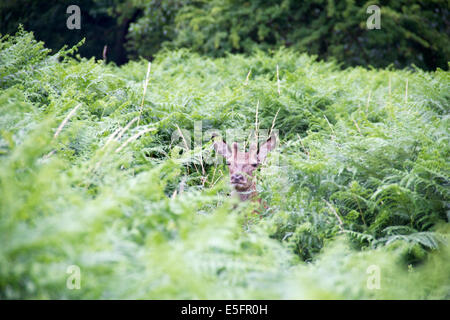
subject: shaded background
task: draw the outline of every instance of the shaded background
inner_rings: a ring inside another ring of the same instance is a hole
[[[303,1],[289,0],[220,0],[204,1],[182,0],[72,0],[68,1],[8,0],[0,3],[0,33],[15,33],[19,24],[23,24],[26,30],[33,31],[37,39],[44,41],[47,47],[57,50],[65,44],[74,45],[85,36],[86,42],[80,50],[81,56],[101,58],[104,45],[108,45],[107,59],[121,65],[130,59],[142,57],[150,59],[162,48],[175,48],[186,47],[196,52],[212,56],[224,56],[227,52],[238,53],[248,53],[258,48],[265,50],[283,46],[290,47],[316,55],[323,59],[335,58],[345,66],[361,65],[379,67],[393,66],[399,68],[415,65],[426,70],[434,70],[438,67],[447,70],[450,50],[449,35],[450,31],[448,1],[356,1],[312,0]],[[82,15],[81,30],[68,30],[66,26],[66,8],[72,4],[79,5]],[[370,4],[381,6],[381,30],[367,30],[366,21],[370,15],[366,11]]]

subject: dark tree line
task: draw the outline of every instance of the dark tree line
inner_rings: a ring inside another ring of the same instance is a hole
[[[101,58],[104,46],[108,45],[107,59],[120,64],[140,56],[150,59],[161,49],[186,47],[196,52],[212,56],[222,56],[228,52],[237,53],[249,53],[256,49],[268,50],[283,46],[317,55],[321,59],[335,58],[345,66],[361,65],[365,66],[384,67],[391,65],[399,68],[414,65],[430,71],[439,68],[447,70],[450,53],[450,30],[448,1],[416,1],[400,0],[394,1],[282,0],[216,0],[206,1],[184,0],[78,0],[67,1],[11,0],[0,3],[0,30],[1,34],[14,33],[20,23],[28,30],[33,31],[38,39],[45,41],[46,46],[56,50],[65,44],[72,45],[86,37],[86,44],[79,50],[82,56]],[[82,13],[82,29],[69,31],[66,26],[66,7],[71,4],[79,5]],[[366,23],[368,18],[367,7],[374,4],[381,8],[381,29],[368,30]]]

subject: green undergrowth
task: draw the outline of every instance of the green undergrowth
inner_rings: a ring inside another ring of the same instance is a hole
[[[0,41],[0,298],[75,299],[121,298],[174,299],[450,299],[449,201],[450,153],[449,129],[450,73],[440,70],[435,71],[352,68],[341,70],[335,62],[321,62],[310,56],[285,49],[273,52],[258,52],[250,56],[235,55],[214,59],[200,56],[185,50],[160,52],[151,65],[147,88],[143,97],[148,61],[134,61],[120,67],[76,56],[77,47],[52,53],[30,33],[20,30],[13,36],[4,36]],[[215,159],[209,135],[213,131],[242,130],[244,138],[254,128],[257,104],[260,128],[270,129],[275,117],[274,128],[278,130],[279,144],[258,173],[258,190],[267,207],[255,217],[255,203],[239,203],[230,196],[226,166]],[[71,268],[80,267],[81,289],[70,290]],[[193,131],[201,123],[200,138]]]

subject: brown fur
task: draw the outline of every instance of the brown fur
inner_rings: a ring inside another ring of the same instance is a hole
[[[251,199],[257,199],[256,183],[253,174],[259,165],[261,165],[267,156],[268,152],[274,149],[276,145],[276,137],[273,133],[260,147],[259,152],[257,149],[257,143],[251,143],[248,153],[239,151],[238,146],[236,142],[233,143],[231,148],[220,138],[216,135],[212,135],[215,140],[214,145],[214,149],[226,159],[230,175],[230,181],[234,189],[233,193],[240,197],[241,201],[245,201]]]

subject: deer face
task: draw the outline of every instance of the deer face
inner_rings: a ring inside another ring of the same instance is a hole
[[[267,141],[260,146],[260,150],[258,152],[256,143],[250,144],[249,152],[242,152],[238,150],[238,145],[235,141],[230,148],[222,139],[215,139],[214,146],[215,151],[225,157],[227,166],[228,166],[230,175],[230,182],[234,189],[239,192],[243,192],[255,190],[253,175],[253,173],[258,166],[265,160],[269,151],[275,148],[276,142],[276,138],[273,133],[267,140]],[[217,137],[214,134],[213,137]]]

